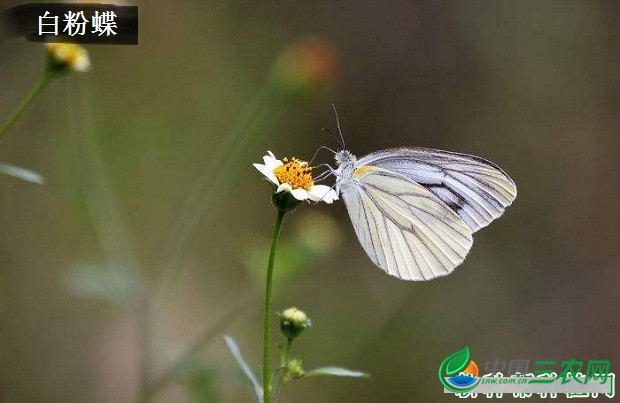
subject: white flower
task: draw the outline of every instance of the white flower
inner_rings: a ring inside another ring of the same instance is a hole
[[[296,199],[300,201],[308,200],[316,202],[323,201],[329,204],[338,199],[337,193],[331,187],[324,185],[315,185],[313,181],[311,172],[312,168],[308,166],[307,162],[299,160],[295,158],[290,159],[284,158],[283,161],[277,159],[271,151],[268,151],[267,155],[263,156],[264,164],[253,164],[255,168],[259,171],[272,183],[276,186],[276,193],[289,192]]]
[[[51,58],[54,65],[60,69],[67,69],[79,72],[87,72],[91,68],[90,59],[88,53],[82,46],[76,44],[64,43],[47,43],[46,45],[47,51]]]

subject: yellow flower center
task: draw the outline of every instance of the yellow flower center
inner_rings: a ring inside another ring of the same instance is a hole
[[[308,166],[307,162],[302,162],[294,157],[290,160],[286,156],[283,160],[283,165],[275,168],[273,172],[280,183],[288,183],[294,189],[302,188],[308,190],[313,186],[312,173],[311,175],[312,167]]]

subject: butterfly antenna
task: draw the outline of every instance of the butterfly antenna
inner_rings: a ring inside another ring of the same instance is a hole
[[[314,161],[318,155],[318,153],[322,150],[327,150],[333,153],[334,154],[336,154],[336,151],[335,151],[330,148],[326,146],[320,146],[315,152],[312,158],[308,164],[311,166]]]
[[[335,103],[332,102],[331,104],[334,112],[337,126],[340,137],[342,148],[344,149],[346,148],[344,139],[343,134],[341,128],[340,122],[336,106],[335,107]]]
[[[333,136],[333,137],[337,143],[340,143],[340,138],[331,130],[327,128],[323,127],[321,130],[328,133]]]

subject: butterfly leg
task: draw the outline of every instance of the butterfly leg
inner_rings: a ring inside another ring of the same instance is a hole
[[[323,163],[316,166],[312,167],[313,169],[320,168],[326,168],[326,171],[321,172],[321,173],[314,178],[313,179],[314,182],[319,182],[327,178],[331,175],[336,175],[336,170],[328,164],[327,163]]]

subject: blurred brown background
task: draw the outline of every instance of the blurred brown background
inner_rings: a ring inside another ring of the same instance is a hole
[[[275,308],[295,305],[307,311],[315,324],[295,346],[308,368],[331,363],[370,372],[371,380],[308,379],[287,384],[282,402],[408,402],[449,401],[437,379],[437,367],[447,355],[468,345],[476,362],[525,358],[530,360],[609,359],[618,373],[620,329],[618,324],[619,244],[618,135],[620,131],[620,3],[613,1],[401,1],[227,2],[154,0],[140,2],[140,46],[89,46],[93,71],[55,79],[1,143],[0,160],[36,170],[47,179],[44,187],[0,176],[0,402],[132,402],[136,393],[143,351],[151,352],[148,370],[154,377],[207,326],[216,324],[234,306],[257,294],[218,334],[232,334],[257,372],[261,351],[261,291],[266,249],[275,213],[269,202],[269,190],[251,166],[267,151],[309,159],[319,145],[337,146],[320,128],[335,126],[329,102],[337,102],[348,147],[358,155],[399,145],[432,147],[480,155],[501,165],[517,183],[520,195],[505,216],[477,234],[471,255],[453,275],[425,284],[394,280],[373,266],[357,243],[342,204],[302,207],[285,221],[280,272],[293,271],[276,286]],[[155,401],[252,402],[251,390],[218,335],[198,354],[189,370],[162,388]],[[12,38],[0,44],[0,118],[7,116],[43,69],[44,46]],[[299,55],[289,47],[315,36],[323,44],[310,60],[330,63],[318,89],[313,81],[295,93],[272,94],[275,60]],[[140,313],[133,302],[141,287],[157,290],[147,324],[151,330],[147,348],[140,341]],[[225,149],[229,138],[245,139]]]

